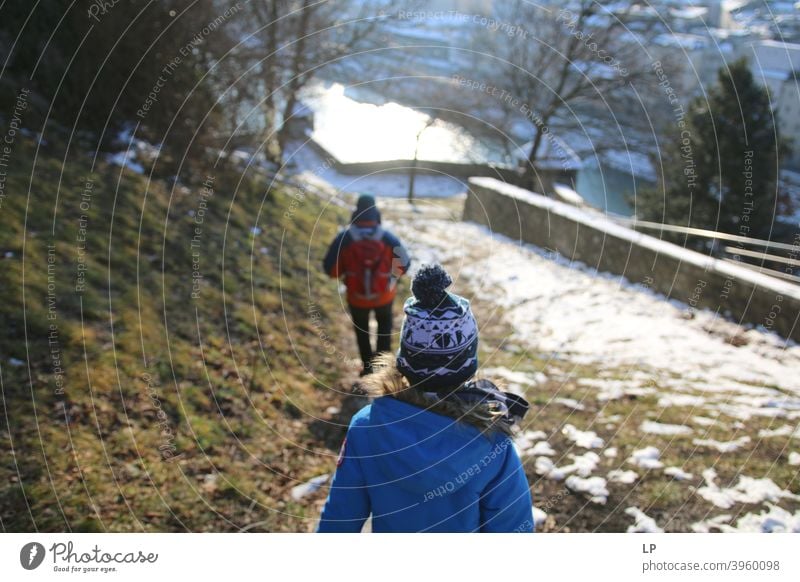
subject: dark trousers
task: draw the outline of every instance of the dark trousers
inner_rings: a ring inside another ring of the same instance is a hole
[[[392,309],[392,301],[386,305],[375,308],[363,308],[350,305],[350,309],[361,359],[364,365],[365,372],[370,372],[373,357],[378,353],[391,351],[391,338],[393,322]],[[377,344],[376,349],[373,353],[369,332],[370,314],[374,310],[378,327]]]

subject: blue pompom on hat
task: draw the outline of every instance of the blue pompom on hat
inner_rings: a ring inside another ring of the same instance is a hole
[[[457,388],[475,375],[478,367],[477,349],[478,345],[478,328],[468,300],[445,290],[453,281],[440,265],[427,265],[420,268],[412,283],[413,296],[406,300],[404,307],[405,316],[401,332],[400,345],[396,361],[398,369],[413,387],[430,391],[445,391]]]

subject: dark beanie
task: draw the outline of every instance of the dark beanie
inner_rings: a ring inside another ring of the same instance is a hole
[[[381,222],[380,212],[377,210],[375,198],[371,195],[365,194],[360,196],[357,201],[356,208],[353,213],[351,218],[351,222]]]
[[[400,348],[396,360],[398,369],[413,387],[431,391],[451,390],[456,388],[471,378],[477,371],[478,328],[467,299],[445,291],[453,281],[440,265],[425,265],[418,271],[412,283],[413,297],[408,298],[403,306],[405,316],[401,332]]]

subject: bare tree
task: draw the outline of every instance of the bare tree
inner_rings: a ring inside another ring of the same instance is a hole
[[[409,187],[407,197],[409,204],[413,203],[414,197],[414,189],[417,171],[419,149],[421,138],[425,131],[435,123],[437,118],[434,116],[429,116],[422,128],[421,127],[416,136],[414,154],[411,167],[409,173]]]
[[[275,164],[280,164],[289,134],[289,124],[303,90],[322,69],[338,66],[346,56],[369,46],[376,29],[388,16],[384,8],[390,6],[388,0],[346,3],[329,0],[254,0],[248,4],[249,16],[244,22],[242,46],[232,58],[245,70],[250,70],[244,91],[248,97],[260,104],[260,123],[266,157]]]
[[[633,99],[633,88],[649,71],[643,61],[641,47],[631,40],[625,22],[626,11],[617,2],[612,14],[598,0],[577,0],[559,8],[555,6],[542,6],[522,0],[509,0],[495,5],[497,21],[516,26],[518,32],[501,42],[492,41],[493,54],[508,64],[503,66],[493,65],[498,85],[510,86],[510,91],[528,107],[521,111],[515,100],[511,118],[524,118],[533,126],[534,134],[527,156],[524,183],[534,185],[537,166],[547,134],[579,124],[573,118],[575,109],[581,107],[590,110],[605,101],[613,104],[623,95]],[[500,101],[501,105],[508,109],[508,103]],[[628,9],[636,2],[630,0]],[[646,37],[648,32],[638,32]]]

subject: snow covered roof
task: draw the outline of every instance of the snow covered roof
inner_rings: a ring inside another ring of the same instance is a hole
[[[669,34],[663,34],[659,35],[653,40],[654,44],[661,46],[671,46],[683,48],[689,50],[694,50],[707,47],[709,40],[705,37],[697,35],[677,33],[671,33]]]
[[[627,149],[621,150],[607,150],[601,154],[602,161],[615,169],[633,174],[637,177],[653,181],[657,179],[655,169],[647,155]]]
[[[704,16],[708,13],[708,8],[700,6],[688,6],[681,8],[675,8],[669,10],[672,17],[683,19],[697,19]]]

